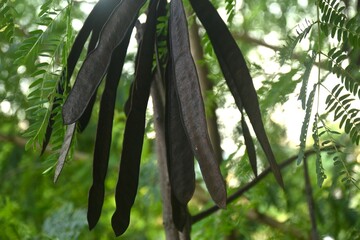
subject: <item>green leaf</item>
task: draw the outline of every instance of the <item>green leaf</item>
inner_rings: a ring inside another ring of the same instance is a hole
[[[311,71],[312,68],[316,57],[316,53],[314,50],[311,57],[305,63],[305,67],[306,67],[305,71],[303,75],[303,79],[301,88],[300,92],[299,97],[298,99],[301,100],[302,104],[302,108],[305,109],[306,105],[307,86]]]

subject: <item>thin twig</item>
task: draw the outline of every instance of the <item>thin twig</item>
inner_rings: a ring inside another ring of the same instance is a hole
[[[256,209],[254,210],[249,210],[247,214],[247,216],[250,220],[259,222],[263,224],[271,227],[277,229],[293,239],[297,239],[302,240],[308,239],[305,232],[300,229],[295,227],[288,224],[283,224],[285,223],[280,222],[273,218],[263,213],[261,213]]]
[[[259,176],[253,180],[242,187],[229,197],[227,198],[227,202],[228,204],[232,202],[238,198],[247,191],[251,189],[253,187],[270,173],[271,173],[271,170],[269,166],[268,168],[264,170],[261,174],[257,175]],[[215,204],[214,206],[197,214],[193,216],[192,217],[192,224],[198,222],[207,217],[213,213],[219,210],[219,209]],[[294,156],[293,156],[279,164],[279,168],[281,169],[287,166],[297,159],[298,155]],[[316,152],[312,149],[307,151],[304,154],[305,157],[307,157],[315,153]]]
[[[309,211],[311,226],[311,238],[309,239],[316,240],[318,239],[317,227],[315,213],[315,205],[312,193],[312,188],[309,175],[307,161],[308,161],[307,158],[304,158],[303,165],[304,169],[305,187],[307,202]]]

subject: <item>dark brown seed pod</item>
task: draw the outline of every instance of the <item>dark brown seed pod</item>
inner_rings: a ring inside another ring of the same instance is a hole
[[[80,70],[74,85],[63,107],[63,119],[65,124],[69,124],[77,121],[84,112],[91,98],[94,94],[106,71],[110,62],[111,54],[116,47],[122,42],[131,25],[137,17],[140,9],[147,0],[132,1],[134,0],[122,0],[116,7],[110,16],[102,29],[98,43],[96,47],[86,58]]]
[[[116,210],[112,217],[112,226],[115,233],[118,236],[124,233],[128,226],[130,221],[130,211],[134,202],[138,186],[140,162],[144,134],[146,109],[149,96],[152,77],[152,68],[156,27],[156,7],[159,0],[153,0],[150,2],[143,40],[138,52],[139,58],[139,63],[136,69],[136,75],[133,87],[133,92],[128,116],[125,128],[119,176],[116,188],[115,201],[116,199]]]
[[[124,40],[113,52],[106,79],[105,88],[101,98],[99,117],[96,137],[93,162],[93,183],[90,189],[89,194],[87,218],[90,230],[94,227],[99,220],[104,199],[105,188],[104,186],[108,165],[111,142],[113,120],[117,88],[124,63],[129,42],[131,34],[129,30]]]
[[[110,1],[100,0],[95,6],[85,21],[83,26],[80,30],[74,42],[67,59],[67,65],[60,76],[60,80],[57,87],[57,94],[63,95],[64,90],[63,87],[68,85],[71,77],[85,44],[92,30],[92,33],[88,48],[88,54],[94,49],[98,40],[100,31],[114,7],[118,4],[118,0],[114,0]],[[51,110],[52,114],[50,115],[42,147],[41,155],[43,154],[51,138],[54,121],[55,114],[53,112],[56,108],[60,106],[60,99],[57,97],[55,97],[51,106]],[[95,98],[93,98],[87,109],[85,113],[85,118],[80,120],[80,125],[78,125],[80,132],[85,128],[90,117],[92,108]]]
[[[258,174],[257,169],[257,161],[255,148],[250,132],[248,127],[244,118],[244,116],[242,116],[241,121],[241,127],[242,129],[245,142],[246,148],[248,155],[251,167],[255,176],[256,178]]]
[[[54,178],[54,182],[56,182],[62,170],[65,163],[65,161],[69,151],[75,130],[76,126],[76,123],[73,123],[68,126],[66,131],[64,141],[61,148],[58,161],[57,160],[57,165],[55,171]]]
[[[179,202],[176,196],[172,193],[171,192],[171,197],[172,215],[174,224],[177,230],[181,232],[183,231],[185,226],[190,219],[188,218],[190,217],[188,212],[187,205],[188,204],[183,204]]]
[[[178,97],[175,88],[175,82],[173,68],[170,61],[167,68],[166,81],[167,86],[166,91],[166,113],[165,119],[166,123],[165,127],[168,168],[171,188],[175,198],[182,204],[186,206],[192,197],[195,189],[194,155],[181,119],[179,102],[178,101]]]
[[[242,110],[237,99],[241,99],[241,102],[249,118],[258,139],[266,155],[275,177],[280,186],[284,186],[281,174],[268,140],[262,121],[256,92],[250,74],[243,56],[234,39],[228,29],[226,25],[222,20],[218,13],[211,3],[207,0],[190,0],[191,5],[205,28],[212,44],[215,52],[219,60],[220,65],[229,88],[235,99],[240,111]]]
[[[177,94],[179,100],[181,112],[181,118],[195,156],[199,162],[200,168],[205,182],[211,196],[217,205],[223,209],[226,205],[226,191],[225,184],[220,171],[219,166],[212,148],[207,129],[204,106],[194,62],[191,55],[188,35],[187,22],[183,6],[181,0],[172,0],[170,4],[170,54],[172,59],[175,76],[175,83]]]

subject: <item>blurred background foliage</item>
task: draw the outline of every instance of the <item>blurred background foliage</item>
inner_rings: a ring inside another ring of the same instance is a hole
[[[90,232],[87,228],[86,218],[87,196],[91,181],[92,154],[96,128],[98,105],[95,106],[90,124],[83,134],[78,134],[73,157],[66,166],[57,183],[53,183],[53,171],[45,171],[54,164],[54,160],[49,160],[50,150],[40,159],[38,150],[24,150],[27,139],[22,135],[33,121],[26,110],[31,104],[27,99],[30,84],[34,79],[30,76],[36,68],[36,54],[25,61],[19,61],[19,49],[34,30],[38,29],[39,14],[42,6],[48,2],[61,8],[71,4],[71,23],[74,28],[69,41],[73,40],[79,25],[85,18],[95,1],[66,0],[46,1],[1,0],[0,7],[0,200],[0,239],[113,239],[114,235],[110,226],[110,219],[114,209],[114,190],[116,184],[125,118],[123,111],[133,70],[130,62],[125,69],[119,86],[112,147],[106,184],[107,192],[102,216],[96,228]],[[299,139],[304,112],[301,108],[301,102],[297,101],[304,64],[309,49],[315,48],[311,43],[312,35],[296,48],[291,60],[281,66],[278,54],[289,34],[306,19],[316,19],[316,6],[314,1],[302,0],[278,0],[274,1],[252,0],[212,0],[231,30],[248,62],[258,93],[264,121],[278,163],[298,154]],[[281,190],[270,174],[233,202],[224,210],[216,212],[193,225],[191,234],[193,239],[309,239],[311,227],[303,164],[297,165],[294,161],[282,170],[286,191]],[[321,239],[360,239],[360,193],[355,185],[342,182],[332,157],[324,153],[323,164],[327,176],[321,188],[317,184],[314,153],[307,158],[318,234]],[[202,46],[213,89],[207,93],[206,106],[217,106],[218,123],[222,140],[223,156],[222,170],[227,182],[229,196],[254,178],[246,156],[241,132],[238,127],[240,116],[236,115],[235,104],[229,100],[229,93],[221,80],[222,76],[207,36],[200,28]],[[139,188],[128,231],[119,239],[164,239],[161,196],[155,144],[156,139],[151,116],[152,111],[150,107],[143,153]],[[336,140],[344,146],[344,163],[357,181],[359,175],[360,149],[353,145],[346,134],[339,134]],[[197,190],[189,206],[192,216],[214,205],[204,190],[204,186],[199,175]],[[358,10],[356,1],[349,0],[345,2],[349,16],[354,16]],[[59,19],[57,28],[52,29],[53,36],[62,36],[66,19]],[[260,172],[266,168],[262,153],[258,150]],[[339,131],[337,124],[330,121],[328,125]],[[128,56],[129,61],[135,59],[131,50]],[[298,115],[294,115],[293,109],[298,109]],[[324,44],[330,40],[323,37]],[[310,140],[307,148],[312,147]]]

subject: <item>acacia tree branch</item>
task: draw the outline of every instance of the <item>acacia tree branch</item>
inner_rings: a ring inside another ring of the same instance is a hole
[[[305,187],[307,201],[310,218],[311,226],[311,233],[310,235],[312,240],[316,240],[320,238],[319,237],[317,231],[317,227],[315,213],[315,205],[312,193],[312,189],[309,175],[307,161],[308,161],[307,158],[304,158],[303,165],[304,169]]]
[[[251,220],[256,221],[271,227],[277,229],[286,234],[296,239],[300,239],[302,240],[309,239],[305,236],[304,231],[303,231],[299,229],[292,226],[291,227],[280,222],[273,218],[272,218],[265,214],[261,213],[256,209],[255,210],[251,210],[247,213],[247,217]]]
[[[270,167],[268,167],[256,178],[242,187],[233,194],[227,198],[227,202],[228,204],[232,202],[238,198],[253,187],[270,173],[271,173],[271,171]],[[219,210],[219,209],[220,208],[215,205],[214,206],[197,214],[193,216],[192,217],[192,224],[198,222]],[[279,168],[281,169],[287,166],[296,160],[298,156],[296,155],[297,156],[293,156],[279,164]],[[305,158],[315,153],[315,150],[311,149],[312,150],[307,150],[304,154]]]
[[[280,51],[281,49],[281,47],[275,45],[269,44],[262,40],[257,39],[252,37],[247,34],[243,34],[236,32],[232,34],[234,35],[234,37],[239,40],[245,42],[253,44],[258,45],[271,49],[275,51]],[[294,55],[298,57],[300,56]]]
[[[26,139],[22,138],[18,136],[4,135],[1,134],[0,137],[0,142],[9,142],[20,147],[24,147],[26,144]]]
[[[237,32],[236,31],[233,35],[235,39],[248,43],[262,46],[273,50],[276,52],[280,51],[283,48],[278,46],[266,43],[265,41],[254,38],[246,34],[242,34]],[[315,62],[314,65],[323,69],[328,70],[328,69],[327,65],[323,62]],[[292,56],[293,59],[301,60],[302,62],[303,58],[301,55],[297,53],[293,53]]]

